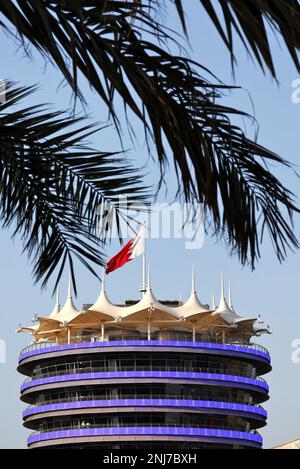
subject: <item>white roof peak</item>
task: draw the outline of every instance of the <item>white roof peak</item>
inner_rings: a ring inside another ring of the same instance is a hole
[[[224,293],[224,277],[222,273],[221,278],[221,292],[220,303],[217,309],[216,308],[216,313],[220,315],[228,324],[236,324],[237,321],[242,320],[244,319],[237,315],[232,306],[231,286],[229,286],[229,305],[227,302]]]
[[[231,311],[231,309],[230,309],[228,304],[225,298],[223,297],[221,297],[220,303],[217,309],[215,310],[218,312]]]
[[[198,296],[196,290],[195,271],[194,264],[192,267],[192,279],[191,292],[189,297],[186,303],[175,309],[184,316],[186,317],[192,314],[195,314],[209,311],[209,305],[203,305],[200,300]]]
[[[104,276],[102,276],[102,282],[101,286],[100,293],[95,303],[90,307],[89,308],[90,311],[101,312],[114,316],[116,311],[120,308],[119,307],[112,304],[108,298],[106,292]]]
[[[149,304],[154,302],[156,305],[157,307],[159,303],[158,301],[154,295],[152,291],[151,287],[148,287],[143,297],[137,304],[141,304],[141,305],[145,303],[149,302]]]
[[[64,321],[68,322],[74,318],[74,316],[77,316],[80,312],[76,307],[74,304],[72,297],[68,296],[67,300],[66,300],[65,304],[61,310],[58,314],[57,317],[61,322]]]
[[[69,322],[77,316],[80,312],[76,307],[73,302],[72,294],[71,277],[71,273],[69,273],[68,292],[66,301],[64,305],[56,314],[52,315],[51,314],[51,319],[53,319],[57,320],[61,322]]]
[[[192,291],[186,303],[183,304],[180,308],[184,309],[182,310],[187,310],[189,306],[193,306],[195,309],[195,314],[198,312],[199,308],[204,311],[209,311],[209,305],[203,305],[199,299],[197,293],[194,291]]]
[[[221,277],[221,289],[220,302],[218,307],[216,310],[218,313],[226,311],[231,311],[227,302],[225,298],[224,287],[224,275],[222,272]]]

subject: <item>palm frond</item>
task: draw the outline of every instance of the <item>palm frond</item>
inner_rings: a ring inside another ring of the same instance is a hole
[[[84,75],[108,108],[115,123],[120,125],[114,107],[115,98],[118,94],[123,101],[125,109],[129,108],[143,123],[147,138],[154,140],[162,176],[171,150],[178,177],[178,194],[182,194],[186,201],[204,202],[211,216],[214,233],[224,237],[231,248],[237,252],[243,264],[250,262],[253,267],[260,254],[259,247],[262,234],[267,228],[279,260],[285,257],[287,248],[297,248],[298,244],[293,228],[293,213],[298,210],[291,194],[268,169],[267,164],[274,161],[279,165],[290,166],[282,158],[248,138],[242,130],[232,123],[232,117],[245,117],[244,112],[221,105],[222,90],[231,88],[221,85],[205,68],[184,57],[171,55],[162,44],[170,39],[170,31],[156,18],[161,4],[158,0],[106,1],[79,0],[75,1],[28,0],[16,2],[8,1],[0,3],[0,12],[5,17],[4,26],[13,25],[23,41],[27,41],[58,66],[76,94],[80,96],[77,80],[79,71]],[[226,21],[221,21],[212,3],[208,1],[201,1],[233,55],[233,28],[243,39],[245,44],[263,67],[263,63],[275,74],[269,45],[266,23],[278,29],[289,49],[297,66],[296,52],[299,47],[299,3],[292,0],[271,0],[233,1],[219,0]],[[172,0],[177,9],[184,27],[184,3],[180,0]],[[68,68],[68,59],[73,66]]]
[[[298,55],[300,48],[300,5],[298,0],[253,0],[249,1],[233,0],[218,0],[220,9],[216,8],[216,4],[210,0],[199,0],[202,4],[219,33],[230,52],[233,60],[234,58],[234,35],[236,34],[242,41],[248,52],[258,62],[262,69],[267,68],[275,78],[276,72],[272,55],[269,36],[272,31],[278,34],[284,42],[298,71],[300,71],[300,65]]]
[[[24,242],[24,249],[33,260],[33,270],[36,281],[41,281],[44,287],[54,271],[58,270],[57,284],[67,261],[74,279],[74,258],[79,259],[93,274],[98,275],[91,265],[105,266],[104,247],[109,231],[103,226],[108,220],[102,216],[105,210],[118,220],[126,214],[119,205],[119,195],[126,197],[128,203],[145,203],[147,196],[141,182],[141,176],[117,154],[95,151],[84,144],[86,138],[91,132],[91,126],[82,125],[82,118],[69,119],[60,112],[52,113],[43,111],[40,106],[10,109],[35,90],[31,88],[19,88],[8,84],[5,104],[0,105],[0,218],[5,228],[14,227],[13,236],[19,235]],[[76,124],[81,126],[77,129],[67,130]]]

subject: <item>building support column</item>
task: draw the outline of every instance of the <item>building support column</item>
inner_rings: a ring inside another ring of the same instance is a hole
[[[151,322],[149,318],[148,319],[148,341],[152,340],[151,339]]]
[[[72,343],[71,342],[71,328],[69,327],[67,328],[68,338],[68,344]]]
[[[101,325],[101,341],[104,342],[104,331],[105,333],[104,326],[104,322],[102,322]]]
[[[196,327],[194,323],[193,322],[192,337],[193,342],[197,341],[196,340]]]
[[[225,329],[223,329],[222,332],[222,343],[225,344],[226,342]]]

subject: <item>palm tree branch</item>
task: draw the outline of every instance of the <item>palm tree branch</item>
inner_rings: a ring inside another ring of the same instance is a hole
[[[1,206],[0,215],[4,227],[15,225],[13,236],[18,235],[23,239],[24,249],[34,261],[34,274],[36,281],[43,280],[44,287],[54,270],[59,267],[58,281],[63,269],[59,265],[76,257],[92,272],[96,274],[90,263],[104,265],[103,247],[108,231],[101,226],[107,221],[102,219],[104,206],[106,210],[111,210],[116,218],[120,218],[119,195],[128,196],[129,201],[136,204],[146,202],[146,195],[137,172],[129,165],[124,168],[124,160],[113,153],[98,152],[86,146],[83,139],[91,132],[85,125],[76,131],[66,131],[73,121],[56,113],[39,113],[37,108],[20,109],[9,114],[9,102],[17,103],[29,91],[25,88],[9,90],[12,85],[8,85],[7,99],[3,113],[0,105],[0,190]],[[102,211],[97,214],[97,208],[102,204]],[[75,118],[76,123],[81,121]]]
[[[21,36],[57,64],[74,91],[78,93],[77,77],[79,71],[85,76],[107,106],[118,127],[119,121],[114,108],[115,95],[120,94],[125,110],[129,108],[143,123],[147,139],[152,138],[155,143],[162,176],[171,150],[178,178],[178,194],[182,193],[187,201],[205,202],[210,209],[214,231],[228,235],[230,247],[237,249],[243,262],[250,261],[253,266],[258,253],[259,228],[253,223],[258,215],[263,227],[267,227],[279,258],[284,254],[284,248],[278,246],[278,240],[286,239],[286,245],[299,246],[293,234],[292,215],[297,209],[288,190],[265,168],[266,174],[258,171],[270,161],[287,166],[283,159],[247,138],[243,131],[231,123],[233,118],[244,117],[245,113],[218,104],[226,86],[202,76],[206,69],[184,57],[178,57],[169,53],[153,40],[145,40],[143,35],[145,27],[155,37],[169,39],[169,31],[152,16],[161,3],[157,1],[107,1],[100,4],[87,0],[79,0],[75,2],[45,0],[27,1],[14,6],[11,0],[0,4],[0,11]],[[266,22],[274,29],[279,30],[292,55],[297,67],[299,67],[295,54],[299,48],[300,40],[299,3],[294,0],[254,0],[250,2],[219,0],[225,21],[224,26],[211,2],[206,1],[202,3],[233,55],[233,30],[237,33],[262,66],[266,65],[274,76],[275,72],[268,37]],[[238,184],[245,189],[245,194],[239,191],[241,199],[239,205],[228,194],[228,184]],[[183,22],[183,3],[179,0],[174,3]],[[288,213],[288,229],[282,222],[282,211],[285,207]],[[251,204],[251,220],[247,214],[247,203]],[[220,203],[223,207],[223,222],[221,222]],[[72,74],[69,69],[67,59],[72,62]],[[263,165],[258,166],[258,159],[263,159]],[[262,184],[266,184],[265,191],[261,194]],[[220,169],[214,175],[212,168]],[[248,173],[242,178],[242,169]],[[220,167],[224,172],[222,182]],[[269,200],[274,196],[274,204]]]

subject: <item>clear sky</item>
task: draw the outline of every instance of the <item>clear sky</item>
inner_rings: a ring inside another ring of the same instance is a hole
[[[161,299],[172,299],[178,297],[181,290],[185,299],[190,291],[191,264],[195,264],[197,275],[197,288],[201,299],[204,303],[211,302],[211,290],[219,291],[219,279],[221,271],[232,283],[235,309],[239,314],[247,316],[260,313],[266,324],[270,324],[274,334],[256,340],[269,349],[272,359],[273,371],[266,377],[270,386],[270,400],[265,406],[269,414],[267,427],[261,431],[266,448],[300,436],[299,422],[300,406],[300,365],[292,362],[292,342],[300,337],[299,271],[300,253],[290,254],[286,262],[280,265],[274,255],[269,240],[265,243],[262,252],[263,256],[255,271],[240,266],[237,259],[229,257],[226,247],[207,236],[202,250],[186,250],[184,240],[151,240],[148,244],[151,263],[153,292]],[[7,362],[0,365],[1,392],[0,407],[0,422],[1,448],[25,448],[28,431],[22,428],[21,414],[25,405],[19,402],[19,387],[24,378],[16,372],[19,351],[29,343],[29,337],[13,332],[19,323],[30,324],[33,313],[48,315],[53,307],[52,285],[45,291],[41,292],[39,285],[33,285],[30,266],[25,255],[21,255],[22,246],[19,240],[11,241],[9,232],[0,231],[1,250],[0,277],[1,293],[0,338],[7,343]],[[264,76],[255,64],[247,58],[241,46],[237,44],[238,65],[234,81],[244,89],[231,94],[225,102],[250,112],[252,108],[248,93],[252,96],[255,108],[255,115],[260,125],[259,141],[298,166],[300,105],[293,104],[291,97],[293,80],[300,78],[294,68],[285,50],[280,48],[274,40],[274,52],[279,73],[279,86],[268,75]],[[47,65],[34,54],[34,62],[26,58],[2,33],[1,37],[2,55],[0,77],[14,80],[24,84],[40,83],[40,91],[26,103],[39,102],[53,103],[55,108],[69,108],[70,94],[66,86],[59,87],[61,76],[51,65]],[[191,56],[208,67],[227,83],[233,83],[228,54],[200,7],[198,0],[193,0],[188,3],[188,22],[190,30]],[[110,275],[107,287],[112,302],[121,302],[126,298],[136,298],[141,277],[141,263],[139,259]],[[76,306],[94,301],[98,294],[99,286],[96,279],[80,267],[77,271],[78,295]],[[114,130],[111,128],[94,136],[93,144],[101,149],[118,150],[119,146]],[[139,124],[133,120],[139,139],[129,155],[142,166],[148,159]],[[106,113],[100,101],[83,82],[82,88],[90,102],[93,117],[100,121],[106,120]],[[277,172],[281,179],[299,196],[299,181],[294,174],[286,171]],[[118,244],[114,242],[106,249],[108,258],[118,250]],[[176,186],[172,184],[173,173],[171,169],[167,183],[171,191]],[[178,26],[172,13],[169,19],[173,26]],[[299,216],[296,220],[296,232],[299,237]],[[62,289],[62,296],[66,291],[66,278]],[[154,167],[150,165],[152,173],[157,174]],[[127,138],[128,146],[133,146]]]

